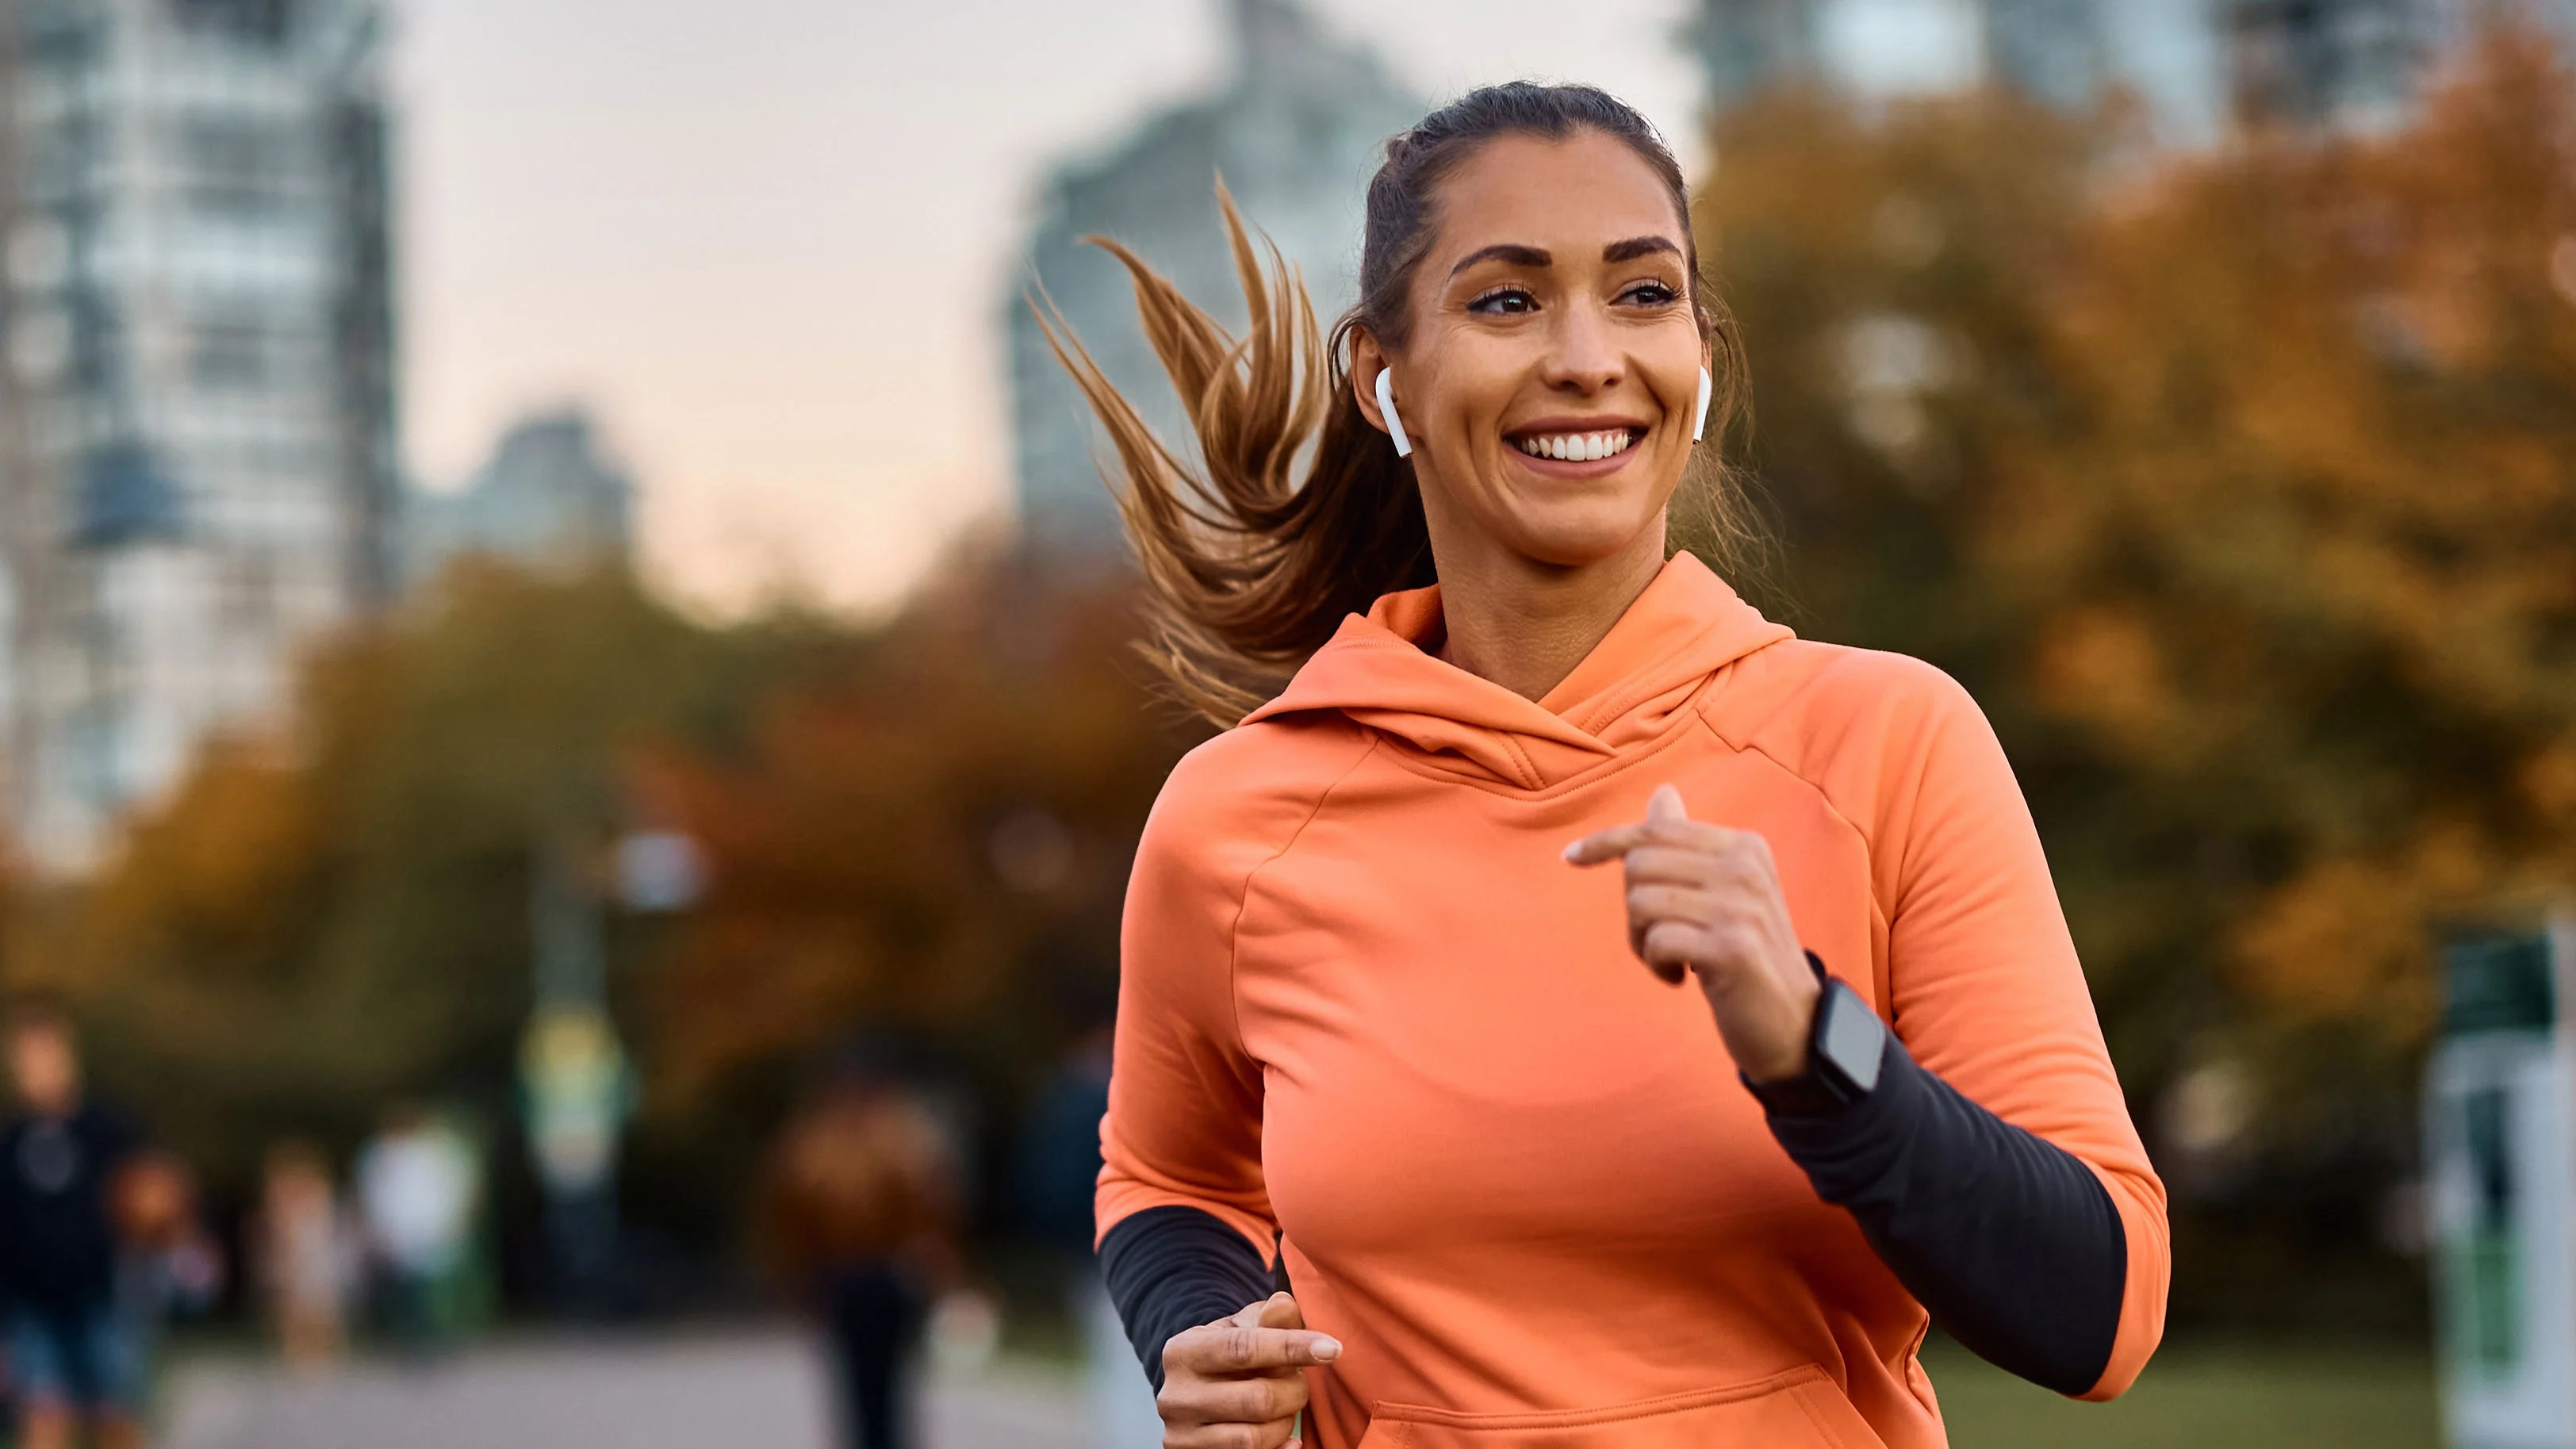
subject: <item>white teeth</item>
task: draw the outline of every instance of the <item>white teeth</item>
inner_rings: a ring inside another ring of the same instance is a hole
[[[1591,433],[1524,436],[1516,440],[1516,447],[1533,456],[1568,461],[1592,461],[1614,456],[1626,450],[1634,440],[1625,429]]]

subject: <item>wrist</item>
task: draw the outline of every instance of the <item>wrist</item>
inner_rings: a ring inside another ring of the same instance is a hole
[[[1836,1111],[1867,1098],[1876,1086],[1880,1061],[1889,1037],[1884,1023],[1849,986],[1827,977],[1820,961],[1810,952],[1807,956],[1819,985],[1803,1047],[1801,1069],[1792,1074],[1774,1077],[1741,1072],[1746,1085],[1772,1116],[1810,1116]]]
[[[1811,1043],[1826,981],[1822,966],[1812,952],[1802,953],[1804,969],[1774,977],[1785,982],[1787,998],[1776,1011],[1770,1051],[1741,1054],[1738,1063],[1740,1074],[1749,1082],[1760,1084],[1789,1080],[1805,1075],[1811,1068]]]

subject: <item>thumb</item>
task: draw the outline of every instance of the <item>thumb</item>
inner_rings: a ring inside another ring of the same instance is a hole
[[[1647,808],[1647,820],[1651,823],[1682,823],[1689,819],[1682,797],[1676,787],[1668,783],[1658,787],[1651,796]]]
[[[1275,1294],[1260,1306],[1255,1326],[1273,1329],[1304,1329],[1302,1313],[1293,1296],[1283,1292]]]

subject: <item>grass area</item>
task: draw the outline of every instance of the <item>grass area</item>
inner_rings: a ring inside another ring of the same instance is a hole
[[[2440,1443],[2436,1390],[2430,1352],[2382,1348],[2338,1348],[2188,1344],[2166,1346],[2127,1395],[2108,1404],[2072,1403],[1996,1370],[1938,1338],[1925,1347],[1924,1356],[1956,1449],[2021,1449],[2025,1446],[2085,1445],[2089,1449],[2291,1449],[2437,1449]]]

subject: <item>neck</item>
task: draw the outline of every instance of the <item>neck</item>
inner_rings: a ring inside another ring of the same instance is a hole
[[[1660,520],[1617,554],[1582,566],[1547,565],[1497,546],[1453,550],[1437,559],[1445,637],[1438,654],[1449,663],[1535,701],[1561,683],[1602,640],[1663,568],[1665,531]]]

